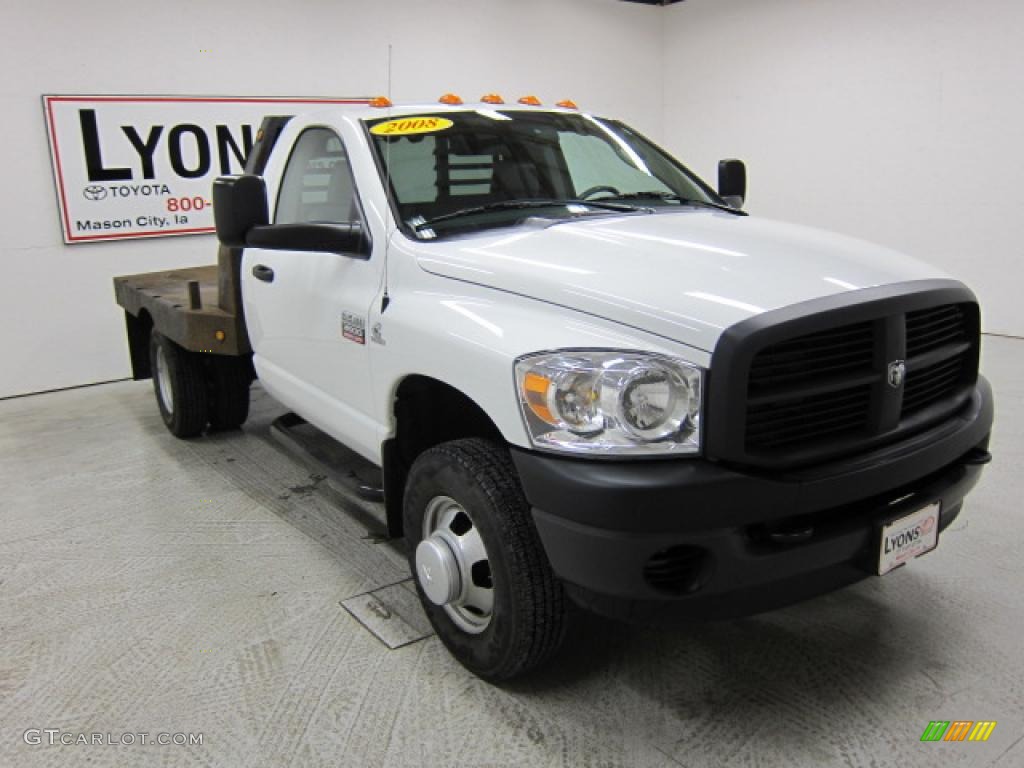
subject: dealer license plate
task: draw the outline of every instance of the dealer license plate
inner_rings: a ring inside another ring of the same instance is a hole
[[[883,575],[932,550],[937,546],[938,538],[940,503],[936,502],[924,508],[890,522],[882,527],[878,563],[878,575]]]

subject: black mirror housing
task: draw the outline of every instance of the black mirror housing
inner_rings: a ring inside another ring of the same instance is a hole
[[[213,187],[213,200],[216,234],[222,244],[229,247],[245,247],[248,233],[254,227],[267,225],[269,220],[266,188],[264,180],[261,176],[250,174],[221,177],[215,180]]]
[[[745,200],[747,181],[745,164],[739,159],[724,159],[719,162],[718,171],[718,194],[731,206],[735,208],[741,208]]]
[[[368,240],[360,222],[342,223],[331,223],[309,222],[256,226],[248,231],[245,245],[250,247],[277,250],[336,253],[365,259],[369,257],[370,249]]]
[[[215,225],[218,239],[225,246],[237,248],[251,247],[264,249],[338,253],[368,259],[370,251],[369,238],[359,222],[343,223],[309,222],[270,225],[265,181],[261,176],[252,174],[219,177],[213,184],[213,198]]]

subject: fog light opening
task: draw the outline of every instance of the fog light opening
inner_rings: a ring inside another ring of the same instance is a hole
[[[704,548],[687,545],[677,545],[657,552],[649,558],[644,568],[644,580],[656,590],[675,595],[684,595],[696,593],[709,581],[712,570],[713,560],[710,552]]]

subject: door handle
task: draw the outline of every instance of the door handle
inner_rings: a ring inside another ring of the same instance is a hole
[[[261,264],[257,264],[252,269],[252,275],[257,279],[269,283],[274,281],[274,270],[271,268]]]

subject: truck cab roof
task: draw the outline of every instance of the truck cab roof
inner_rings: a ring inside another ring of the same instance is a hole
[[[438,102],[404,102],[385,107],[372,106],[367,102],[331,106],[322,110],[310,110],[318,115],[336,114],[341,116],[363,120],[377,120],[382,118],[397,117],[426,113],[444,113],[477,112],[492,113],[496,111],[521,111],[578,114],[587,114],[578,109],[555,106],[532,106],[515,102],[500,104],[481,102],[466,102],[458,105],[454,105]]]

